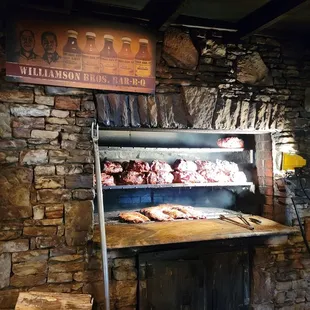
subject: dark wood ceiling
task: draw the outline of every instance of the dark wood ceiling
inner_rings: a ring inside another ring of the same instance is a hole
[[[290,34],[303,36],[310,34],[310,0],[196,0],[51,0],[0,0],[0,11],[5,12],[15,10],[18,8],[25,9],[25,8],[48,11],[72,15],[77,14],[87,16],[95,16],[101,19],[109,19],[142,24],[148,27],[158,30],[164,30],[170,25],[185,25],[190,27],[218,29],[223,29],[229,31],[239,38],[242,38],[254,33],[262,33],[270,35],[285,36]]]

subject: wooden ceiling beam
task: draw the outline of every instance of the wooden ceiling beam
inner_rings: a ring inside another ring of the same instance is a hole
[[[167,29],[171,23],[175,21],[180,14],[182,9],[189,0],[150,0],[146,5],[142,11],[142,15],[147,17],[149,20],[149,26],[157,30],[163,31]]]
[[[282,19],[290,12],[297,9],[300,9],[302,5],[310,1],[306,0],[272,0],[267,3],[261,7],[246,16],[237,22],[237,26],[238,30],[237,35],[240,39],[248,36],[256,32],[268,27]]]
[[[179,15],[172,25],[189,27],[193,28],[212,29],[222,30],[227,31],[236,32],[237,30],[236,24],[234,23],[217,20],[213,20],[209,19],[195,17],[184,15]]]

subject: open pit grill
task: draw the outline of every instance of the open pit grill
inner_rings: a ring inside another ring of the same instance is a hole
[[[108,129],[100,130],[93,125],[92,134],[94,145],[97,191],[96,204],[99,215],[101,248],[107,310],[109,309],[109,291],[107,251],[112,249],[131,248],[137,248],[143,246],[153,246],[169,244],[249,237],[255,237],[291,233],[292,229],[259,216],[257,211],[255,218],[258,221],[250,223],[255,229],[248,229],[241,225],[236,225],[233,221],[242,222],[238,217],[240,204],[240,200],[231,197],[238,197],[244,192],[251,196],[252,202],[247,201],[247,213],[253,213],[249,206],[257,204],[255,185],[255,139],[251,132],[229,132],[185,130],[135,129],[126,130]],[[155,160],[162,160],[171,164],[177,159],[214,161],[217,159],[235,162],[247,177],[247,182],[235,183],[163,184],[154,184],[102,186],[100,162],[104,160],[122,162],[130,160],[142,160],[148,162]],[[207,219],[199,220],[175,220],[171,222],[157,222],[153,221],[139,224],[123,223],[118,220],[119,212],[130,211],[138,211],[143,208],[156,205],[161,203],[173,203],[192,206],[206,214]],[[219,148],[216,143],[218,139],[229,135],[236,136],[244,140],[244,148],[232,149]],[[249,221],[251,216],[245,215],[245,221]],[[223,217],[234,220],[223,220]]]

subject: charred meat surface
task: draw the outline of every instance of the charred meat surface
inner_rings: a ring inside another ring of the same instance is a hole
[[[117,185],[115,184],[115,180],[113,176],[114,175],[109,175],[105,173],[101,173],[101,177],[102,185],[105,186],[113,186]],[[96,175],[94,175],[94,184],[96,184]]]
[[[118,184],[133,185],[138,185],[145,184],[146,182],[145,176],[142,174],[138,172],[132,171],[127,171],[122,173],[121,173]]]
[[[244,142],[243,140],[236,137],[226,137],[228,138],[224,138],[218,139],[217,144],[219,147],[224,148],[244,148]]]
[[[169,184],[173,183],[174,177],[172,173],[168,172],[159,171],[157,172],[151,171],[147,174],[146,181],[147,179],[147,184]]]
[[[121,163],[117,162],[105,161],[103,164],[102,172],[106,173],[107,174],[115,174],[123,172],[123,169]]]
[[[197,164],[196,166],[195,162],[182,159],[179,159],[175,161],[172,167],[174,170],[182,172],[186,172],[197,171]]]
[[[124,170],[133,171],[141,173],[149,172],[150,168],[149,164],[147,162],[135,160],[130,160],[126,165],[124,169]]]
[[[122,221],[133,223],[142,223],[149,222],[150,220],[149,218],[138,212],[132,211],[134,212],[121,212],[119,216]]]
[[[203,213],[194,209],[193,207],[174,204],[163,204],[156,206],[142,209],[141,212],[148,217],[154,220],[159,221],[170,221],[174,219],[205,219],[206,217]]]
[[[171,167],[167,162],[156,160],[154,160],[151,164],[150,166],[150,170],[154,172],[169,172],[173,171]]]
[[[197,172],[195,171],[190,171],[184,172],[176,171],[172,174],[174,175],[174,179],[173,182],[176,183],[182,183],[186,184],[195,183],[205,183],[206,181],[204,177]]]
[[[142,213],[149,218],[153,220],[160,221],[172,221],[173,219],[174,218],[167,214],[166,215],[163,211],[165,210],[161,207],[148,207],[150,208],[145,208],[141,210],[141,214]]]

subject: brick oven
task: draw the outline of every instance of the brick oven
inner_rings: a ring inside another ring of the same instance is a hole
[[[94,297],[97,309],[104,308],[104,289],[101,267],[101,253],[94,185],[94,154],[90,134],[92,121],[97,120],[107,137],[107,146],[117,142],[116,138],[112,141],[108,130],[120,129],[125,132],[144,131],[153,132],[159,129],[171,132],[182,130],[186,134],[191,131],[206,132],[211,135],[235,134],[245,136],[254,152],[250,179],[255,185],[255,195],[242,196],[240,191],[236,204],[241,211],[261,216],[273,227],[267,233],[250,237],[247,229],[233,239],[228,230],[222,238],[200,234],[190,240],[195,221],[186,222],[184,238],[181,228],[178,241],[173,234],[167,242],[151,243],[156,238],[156,230],[143,235],[134,239],[116,225],[107,225],[107,242],[116,242],[108,251],[111,309],[163,309],[174,299],[176,309],[220,309],[306,309],[310,307],[309,257],[298,229],[291,198],[294,197],[309,240],[309,207],[298,181],[292,177],[287,182],[279,161],[282,152],[295,152],[309,158],[307,145],[309,125],[309,51],[296,43],[281,42],[270,37],[254,36],[238,44],[224,43],[221,32],[216,31],[194,30],[189,37],[187,29],[169,28],[164,37],[164,42],[158,41],[157,86],[155,95],[140,95],[125,93],[111,93],[81,89],[11,83],[6,82],[2,72],[0,92],[0,160],[1,166],[0,185],[0,309],[13,309],[20,291],[46,291],[91,293]],[[194,64],[181,64],[167,42],[181,33],[188,53],[195,53]],[[115,195],[112,191],[104,206],[144,203],[138,188],[134,195]],[[172,194],[165,191],[158,195],[151,193],[144,198],[147,203],[151,197],[159,201]],[[193,190],[201,198],[201,188]],[[182,196],[192,195],[184,190]],[[166,296],[179,296],[169,300]]]

